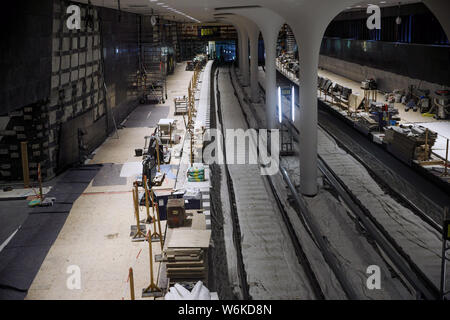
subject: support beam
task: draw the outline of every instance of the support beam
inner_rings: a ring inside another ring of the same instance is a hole
[[[317,73],[320,45],[326,28],[335,16],[343,11],[347,7],[354,4],[360,0],[325,0],[321,1],[300,1],[292,2],[292,6],[281,6],[275,2],[267,4],[267,7],[284,18],[294,32],[299,47],[300,69],[300,88],[299,92],[300,114],[296,119],[296,126],[300,132],[300,153],[299,157],[300,165],[300,181],[301,193],[308,196],[312,196],[316,195],[318,191],[317,180]]]
[[[265,80],[266,102],[266,121],[267,129],[273,129],[277,128],[277,96],[276,73],[276,44],[278,33],[278,31],[271,30],[268,32],[263,32],[263,36],[265,43],[265,52],[266,56],[265,61]]]
[[[273,11],[263,8],[254,8],[250,9],[231,9],[228,11],[238,16],[244,17],[253,22],[261,32],[264,42],[266,57],[266,63],[265,67],[266,73],[265,81],[266,99],[266,123],[267,129],[273,129],[277,128],[276,114],[277,102],[276,71],[275,65],[276,53],[276,46],[278,34],[284,22],[284,19]]]
[[[226,19],[220,19],[230,22],[234,26],[237,31],[238,37],[238,48],[239,46],[238,59],[239,71],[243,79],[244,84],[248,86],[249,80],[249,64],[248,59],[245,58],[249,56],[248,37],[247,32],[245,26],[239,21],[233,17],[228,17],[228,15]]]
[[[317,180],[317,137],[318,133],[317,120],[318,116],[317,85],[317,79],[320,45],[320,41],[308,40],[304,38],[299,47],[300,65],[300,85],[299,96],[300,114],[296,119],[295,124],[300,133],[299,139],[300,151],[299,149],[300,173],[300,185],[302,194],[309,196],[314,196],[318,193]]]
[[[259,96],[260,98],[259,89],[259,84],[258,77],[259,79],[258,70],[258,59],[259,61],[258,52],[258,43],[260,31],[255,24],[251,23],[248,28],[249,35],[250,41],[250,76],[251,94],[251,98],[252,102],[259,102]]]
[[[446,34],[448,39],[450,39],[450,1],[446,0],[424,0],[425,5],[429,8],[436,17],[440,23],[443,29]]]
[[[248,35],[246,30],[245,27],[242,27],[241,30],[242,39],[241,44],[242,44],[241,57],[242,66],[241,70],[242,80],[244,85],[247,86],[249,85],[249,51]]]
[[[239,72],[242,73],[242,67],[243,61],[242,63],[243,58],[242,57],[242,39],[243,37],[241,33],[240,29],[238,26],[234,25],[234,26],[237,31],[238,38],[237,45],[239,49],[238,56],[238,60]]]

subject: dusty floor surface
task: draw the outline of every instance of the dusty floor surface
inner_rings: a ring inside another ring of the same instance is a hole
[[[141,290],[150,284],[148,242],[130,242],[130,225],[135,224],[131,189],[134,177],[121,177],[122,165],[140,162],[140,158],[134,157],[134,149],[144,147],[144,136],[149,135],[153,132],[158,116],[179,119],[179,128],[183,126],[183,118],[173,116],[174,109],[173,100],[175,96],[185,95],[193,72],[186,72],[184,63],[177,65],[175,73],[167,77],[168,98],[164,105],[153,106],[140,104],[130,115],[123,129],[119,130],[119,139],[114,135],[107,139],[96,152],[90,164],[114,164],[117,168],[106,169],[105,178],[92,181],[88,187],[75,203],[65,224],[53,246],[49,252],[25,299],[129,299],[130,295],[127,281],[129,268],[133,266],[135,284],[136,298],[141,298]],[[81,289],[68,289],[72,274],[71,266],[79,267],[81,278]],[[153,242],[153,254],[159,254],[161,250],[159,243]],[[158,264],[155,264],[154,275],[157,276]],[[145,218],[145,212],[141,210],[141,219]]]

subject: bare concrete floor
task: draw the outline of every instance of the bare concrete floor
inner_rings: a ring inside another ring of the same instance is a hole
[[[401,120],[400,122],[401,124],[412,123],[417,123],[440,122],[449,122],[444,120],[437,120],[431,117],[427,117],[423,116],[420,112],[414,112],[411,110],[405,113],[405,106],[400,103],[395,103],[395,107],[398,109]],[[360,88],[361,84],[357,82],[344,77],[338,75],[326,70],[318,70],[318,76],[327,78],[334,82],[336,82],[346,87],[351,88],[353,93],[359,95],[360,97],[364,97],[363,90]],[[377,102],[385,102],[384,95],[379,93],[377,96]]]
[[[49,252],[31,286],[26,299],[130,299],[128,279],[128,269],[133,266],[135,285],[136,299],[140,299],[142,289],[150,284],[149,258],[148,242],[131,243],[129,235],[130,225],[135,224],[131,189],[135,177],[127,177],[125,184],[101,186],[93,186],[92,182],[75,203],[61,232]],[[125,127],[119,131],[119,139],[114,135],[106,140],[96,152],[90,163],[94,164],[105,163],[123,164],[131,162],[140,162],[141,158],[134,157],[134,149],[144,147],[144,136],[149,135],[154,131],[154,127]],[[168,98],[164,106],[170,106],[168,118],[178,119],[178,129],[184,128],[182,116],[174,117],[173,97],[186,94],[192,72],[185,72],[185,62],[177,65],[175,73],[167,77]],[[71,280],[70,266],[79,267],[81,278],[81,289],[68,289],[67,282]],[[153,242],[153,254],[162,253],[159,242]],[[156,280],[159,265],[155,262],[154,275]],[[145,219],[145,212],[141,206],[140,218]],[[158,123],[150,115],[151,123]],[[165,229],[164,222],[161,229]]]

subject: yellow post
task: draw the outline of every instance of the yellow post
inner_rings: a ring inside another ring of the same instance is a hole
[[[135,300],[135,296],[134,283],[133,270],[130,266],[129,270],[129,274],[130,290],[130,294],[131,300]]]
[[[38,174],[39,190],[39,195],[41,202],[41,204],[44,199],[42,184],[41,171],[41,165],[39,162],[38,167]]]
[[[147,185],[147,177],[145,176],[144,175],[143,179],[145,195],[145,199],[146,209],[147,218],[146,222],[149,223],[151,223],[151,220],[149,206],[149,201]]]
[[[169,126],[169,138],[170,148],[174,147],[173,146],[172,141],[172,123],[170,123]]]
[[[139,202],[138,204],[139,199],[139,195],[136,181],[134,184],[135,188],[134,187],[132,191],[133,195],[133,199],[135,211],[136,225],[137,228],[136,233],[133,238],[134,239],[138,238],[138,236],[145,238],[145,234],[143,234],[140,228],[139,213]]]
[[[152,197],[151,195],[152,200],[153,214],[153,218],[154,230],[151,236],[152,239],[156,239],[157,238],[160,240],[161,244],[161,249],[163,248],[162,245],[162,237],[160,224],[159,217],[159,211],[157,205],[156,207],[157,203],[154,200],[155,196],[154,195],[153,189],[150,190]],[[159,230],[159,234],[157,231],[157,226],[156,224],[158,220]],[[155,207],[157,208],[155,211]]]
[[[160,160],[159,145],[158,139],[156,139],[156,143],[157,159],[158,169],[158,173],[160,173]]]
[[[446,148],[446,155],[445,164],[444,175],[442,176],[448,176],[448,160],[449,144],[449,139],[447,139]]]
[[[29,181],[30,183],[29,174],[29,166],[28,159],[27,142],[21,142],[21,146],[22,162],[23,176],[24,186],[25,188],[29,188]]]
[[[151,196],[152,208],[153,217],[155,214],[155,208],[154,193],[152,188],[150,191]]]
[[[187,129],[187,125],[185,117],[185,115],[183,112],[183,120],[185,127],[186,131]]]
[[[147,239],[149,246],[149,251],[150,271],[150,285],[145,289],[144,289],[143,293],[146,294],[158,292],[161,292],[161,289],[157,287],[157,286],[154,281],[153,270],[153,262],[152,243],[151,239],[150,230],[147,235]]]
[[[193,159],[194,161],[193,152],[193,133],[190,129],[190,134],[191,138],[190,143],[190,158],[191,168],[193,165]]]
[[[163,236],[161,226],[160,220],[159,205],[158,203],[155,203],[156,207],[156,219],[158,223],[159,235],[160,242],[161,246],[161,250],[163,250]],[[156,227],[155,228],[156,230]]]

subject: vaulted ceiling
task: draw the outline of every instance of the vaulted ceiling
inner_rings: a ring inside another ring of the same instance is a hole
[[[90,0],[93,5],[111,8],[118,9],[120,4],[120,9],[124,11],[148,15],[154,14],[168,19],[183,22],[200,23],[210,23],[215,22],[214,14],[216,8],[231,7],[254,6],[260,6],[275,9],[281,16],[285,12],[292,13],[293,9],[304,10],[310,6],[317,6],[318,3],[325,4],[332,1],[330,0],[249,0],[245,1],[241,0]],[[393,0],[360,1],[356,0],[350,1],[333,0],[334,4],[339,1],[343,3],[341,10],[362,10],[369,4],[375,4],[381,6],[389,6],[398,5],[399,1]],[[422,2],[415,0],[402,0],[401,4]],[[76,2],[88,3],[88,0],[80,0]]]

